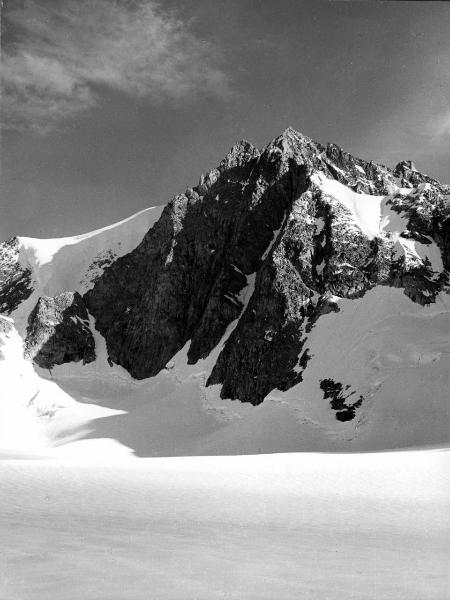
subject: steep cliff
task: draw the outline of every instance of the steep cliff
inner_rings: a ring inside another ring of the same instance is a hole
[[[85,364],[95,360],[95,342],[89,326],[89,317],[79,292],[65,292],[55,297],[40,297],[37,304],[29,316],[26,341],[26,354],[31,357],[38,366],[49,369],[55,365],[81,361]]]
[[[20,246],[17,238],[13,238],[0,244],[0,312],[8,315],[13,311],[25,300],[30,296],[33,290],[32,283],[32,271],[30,267],[21,263],[20,258]]]

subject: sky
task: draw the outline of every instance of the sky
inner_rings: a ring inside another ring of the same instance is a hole
[[[234,143],[244,138],[262,148],[289,125],[321,143],[333,142],[359,157],[393,166],[400,160],[412,159],[419,170],[450,184],[450,2],[367,2],[311,0],[4,0],[2,19],[2,106],[0,240],[19,235],[47,238],[82,233],[118,221],[146,207],[166,203],[175,194],[197,184],[200,174],[217,165]]]

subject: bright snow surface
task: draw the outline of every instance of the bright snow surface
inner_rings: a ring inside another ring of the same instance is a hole
[[[343,184],[333,179],[329,179],[322,173],[317,172],[311,177],[311,181],[321,188],[324,193],[342,204],[351,212],[356,223],[368,238],[372,238],[379,234],[380,226],[381,212],[380,207],[382,196],[378,196],[366,194],[356,193]]]
[[[0,597],[10,600],[101,600],[195,599],[278,600],[318,599],[323,600],[445,600],[450,583],[448,566],[450,463],[448,451],[413,451],[407,452],[360,454],[284,454],[259,456],[152,459],[135,460],[121,466],[80,464],[56,461],[0,461],[0,533],[2,541],[0,556]]]
[[[20,257],[22,264],[31,266],[35,280],[38,285],[40,295],[47,295],[52,296],[62,292],[75,290],[82,291],[88,284],[89,268],[93,268],[93,277],[101,272],[91,263],[107,258],[110,252],[115,258],[128,253],[136,247],[145,234],[158,219],[164,207],[158,206],[145,209],[119,222],[85,234],[65,238],[45,239],[19,237]]]

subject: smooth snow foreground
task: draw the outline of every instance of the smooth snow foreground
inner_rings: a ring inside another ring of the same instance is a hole
[[[448,567],[450,490],[450,455],[448,451],[419,451],[344,455],[292,454],[255,456],[130,459],[119,466],[88,465],[67,461],[0,461],[0,597],[10,600],[177,600],[249,599],[391,600],[444,600],[450,588],[450,571]]]

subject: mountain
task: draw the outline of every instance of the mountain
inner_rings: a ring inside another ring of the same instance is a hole
[[[0,245],[0,335],[4,345],[0,373],[9,386],[4,387],[5,423],[13,406],[32,407],[49,444],[106,437],[140,454],[194,454],[305,450],[367,450],[447,442],[450,338],[449,301],[450,239],[450,187],[418,171],[411,161],[401,162],[393,169],[354,157],[333,144],[322,145],[289,128],[261,151],[245,140],[236,144],[218,166],[201,176],[198,185],[173,198],[166,206],[147,209],[120,223],[80,236],[49,241],[17,237]]]

